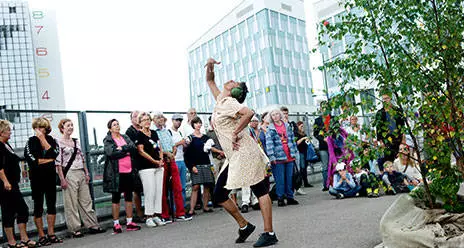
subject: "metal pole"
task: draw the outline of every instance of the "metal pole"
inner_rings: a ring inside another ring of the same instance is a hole
[[[325,64],[325,58],[323,53],[321,53],[323,62],[323,66],[324,78],[324,85],[326,92],[326,97],[328,101],[329,99],[328,87],[327,78]]]
[[[90,179],[89,185],[90,195],[91,193],[92,205],[93,209],[95,209],[95,198],[93,184],[93,164],[91,163],[90,152],[89,138],[86,112],[82,111],[78,113],[79,128],[80,134],[81,148],[84,155],[86,165],[87,165],[88,170]]]
[[[6,119],[6,115],[5,111],[6,109],[6,105],[0,105],[0,118],[2,119]]]

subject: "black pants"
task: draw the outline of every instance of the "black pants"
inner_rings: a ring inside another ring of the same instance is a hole
[[[224,187],[226,184],[228,176],[228,168],[227,166],[221,174],[220,174],[215,186],[214,191],[213,198],[216,204],[219,204],[224,202],[228,200],[231,190],[227,189]],[[258,198],[269,193],[269,187],[267,183],[266,184],[266,179],[263,179],[263,180],[256,184],[251,186],[250,187],[254,195]]]
[[[112,203],[117,204],[119,204],[121,199],[121,193],[125,194],[124,195],[124,198],[126,202],[132,202],[133,197],[134,183],[134,178],[132,173],[120,173],[119,176],[119,192],[112,193]]]
[[[45,200],[47,208],[47,214],[52,215],[56,215],[56,174],[55,169],[51,170],[47,169],[43,169],[40,173],[38,170],[34,171],[34,176],[30,182],[31,184],[32,198],[34,202],[34,216],[38,218],[43,216],[44,209],[43,205],[45,196]]]
[[[5,191],[3,188],[0,194],[0,202],[2,214],[2,223],[5,228],[10,228],[14,226],[14,221],[16,217],[18,224],[24,224],[28,222],[29,209],[19,189],[18,183],[12,186],[11,191]]]

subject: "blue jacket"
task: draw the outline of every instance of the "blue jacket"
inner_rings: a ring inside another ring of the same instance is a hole
[[[269,158],[271,162],[276,161],[285,161],[288,159],[284,151],[282,142],[280,137],[277,132],[275,125],[272,122],[268,127],[266,134],[266,153]],[[296,144],[294,138],[294,134],[292,128],[288,123],[284,123],[285,125],[288,138],[288,145],[290,152],[291,158],[296,158],[298,153]]]
[[[346,175],[348,182],[344,181],[341,183],[340,184],[341,175],[340,177],[339,173],[335,173],[333,177],[333,188],[337,190],[349,191],[350,190],[356,187],[356,184],[351,174],[347,172]]]

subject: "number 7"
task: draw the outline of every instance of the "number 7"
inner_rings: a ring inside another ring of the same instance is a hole
[[[35,26],[37,29],[37,34],[39,34],[41,30],[42,30],[44,26]]]

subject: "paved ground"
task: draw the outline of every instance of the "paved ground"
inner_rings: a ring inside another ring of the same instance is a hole
[[[275,202],[273,206],[275,231],[280,241],[275,247],[284,248],[314,247],[347,248],[371,248],[382,242],[379,232],[379,221],[385,211],[398,196],[385,196],[375,199],[362,198],[354,199],[335,200],[325,192],[321,192],[319,187],[306,189],[309,195],[297,196],[296,199],[300,201],[300,205],[278,208]],[[237,226],[227,214],[221,209],[216,209],[215,213],[198,215],[191,222],[183,223],[174,223],[163,227],[151,228],[143,227],[141,231],[125,233],[114,235],[109,231],[104,234],[92,236],[88,235],[81,239],[65,240],[65,243],[54,247],[94,247],[98,248],[107,247],[183,247],[194,248],[217,247],[230,247],[234,248],[251,247],[258,237],[260,231],[263,227],[259,211],[252,211],[244,215],[252,222],[257,225],[257,229],[245,244],[233,244],[237,234]]]

